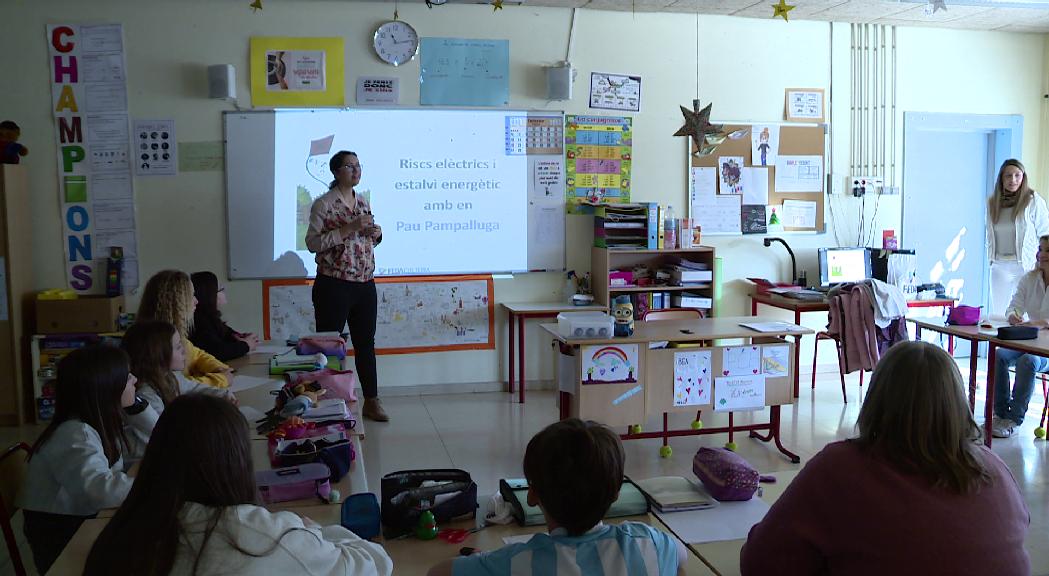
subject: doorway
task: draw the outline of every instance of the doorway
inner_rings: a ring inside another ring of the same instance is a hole
[[[1022,115],[973,115],[906,112],[904,116],[903,202],[901,247],[915,250],[917,280],[921,283],[936,282],[943,284],[948,295],[967,305],[986,306],[989,282],[986,241],[986,207],[1000,164],[1006,159],[1020,156],[1022,148]],[[957,342],[955,356],[966,357],[970,354],[967,342]],[[918,309],[916,315],[934,316],[940,313],[939,309]]]

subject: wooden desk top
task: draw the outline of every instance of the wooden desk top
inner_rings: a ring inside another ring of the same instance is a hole
[[[755,293],[749,295],[753,301],[787,310],[802,312],[816,312],[829,310],[829,301],[825,298],[818,300],[805,300],[785,297],[778,294],[768,293]],[[958,302],[954,299],[935,299],[931,300],[911,300],[907,302],[908,308],[943,307],[952,307]]]
[[[665,341],[687,342],[692,341],[737,338],[772,337],[791,335],[806,335],[815,334],[812,329],[801,327],[793,331],[761,332],[740,326],[741,323],[750,323],[779,320],[752,316],[723,317],[683,320],[635,321],[633,335],[626,337],[590,338],[575,339],[562,336],[556,323],[544,323],[539,326],[562,342],[573,345],[582,345],[608,343],[641,343]]]
[[[968,326],[945,325],[942,321],[930,321],[919,319],[907,319],[917,326],[941,333],[963,338],[972,341],[980,341],[993,342],[996,346],[1042,356],[1049,356],[1049,330],[1041,329],[1037,338],[1029,340],[1010,340],[997,338],[997,327],[1008,325],[1003,322],[992,322],[990,329],[986,325]]]
[[[555,314],[561,312],[590,311],[607,311],[607,307],[600,304],[593,304],[582,306],[577,306],[563,302],[521,302],[509,303],[505,302],[500,305],[509,311],[515,314]]]
[[[996,334],[997,328],[982,328],[976,325],[968,326],[948,325],[941,319],[908,318],[908,321],[921,328],[974,341],[986,341],[993,338]]]
[[[421,541],[410,537],[382,542],[394,565],[394,575],[423,575],[434,564],[456,556],[461,547],[468,546],[483,550],[492,550],[502,547],[504,537],[545,531],[545,526],[522,527],[513,524],[502,526],[490,526],[471,535],[461,544],[450,544],[440,539]],[[84,563],[93,543],[110,519],[106,518],[85,521],[48,572],[49,575],[65,576],[82,573]],[[340,518],[340,505],[298,507],[294,511],[323,525],[339,524]],[[702,576],[713,574],[694,554],[689,554],[689,562],[686,568],[688,574]],[[663,530],[668,530],[654,515],[645,515],[614,519],[614,523],[625,521],[641,522],[655,526]],[[464,521],[448,525],[449,528],[474,528],[474,521]]]

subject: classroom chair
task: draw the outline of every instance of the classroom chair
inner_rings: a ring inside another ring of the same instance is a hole
[[[648,321],[702,319],[704,316],[700,310],[694,308],[666,308],[668,309],[648,310],[641,320]],[[662,440],[664,447],[668,446],[668,413],[663,411],[663,429],[664,435]],[[729,412],[729,443],[733,443],[733,435],[732,431],[733,421],[733,413]],[[695,421],[701,423],[701,410],[697,410]],[[660,455],[669,454],[668,449],[662,449]]]
[[[32,451],[31,447],[22,441],[7,448],[0,456],[0,523],[10,556],[14,573],[18,576],[23,576],[27,573],[20,555],[16,538],[10,521],[17,510],[16,499],[23,485],[28,465],[26,460]]]
[[[818,351],[818,345],[821,340],[833,340],[835,344],[836,348],[840,380],[843,399],[843,402],[847,404],[847,399],[844,368],[845,364],[842,354],[841,343],[838,338],[826,331],[821,331],[816,334],[813,356],[813,362],[811,388],[813,391],[815,386]],[[864,371],[860,370],[860,387],[862,388],[864,380]]]
[[[1043,407],[1038,426],[1035,432],[1037,438],[1046,439],[1045,428],[1047,413],[1047,409],[1049,409],[1049,386],[1047,386],[1047,379],[1048,375],[1044,373],[1039,373],[1039,378],[1041,382],[1043,390]],[[1042,434],[1040,437],[1038,431],[1042,430]]]

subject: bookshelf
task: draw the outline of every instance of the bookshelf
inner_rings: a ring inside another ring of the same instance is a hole
[[[654,272],[683,260],[705,264],[712,273],[715,269],[715,248],[707,246],[701,246],[684,249],[643,250],[627,249],[613,249],[594,246],[592,250],[592,279],[595,302],[609,307],[611,299],[620,294],[679,293],[686,291],[711,299],[711,306],[708,315],[715,316],[714,287],[718,279],[715,275],[711,281],[687,286],[656,285],[636,286],[609,286],[609,272],[617,270],[632,270],[639,267],[646,267]]]

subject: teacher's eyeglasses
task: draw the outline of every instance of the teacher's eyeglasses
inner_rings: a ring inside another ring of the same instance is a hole
[[[359,172],[363,169],[363,164],[346,164],[340,168],[345,169],[351,172]]]

